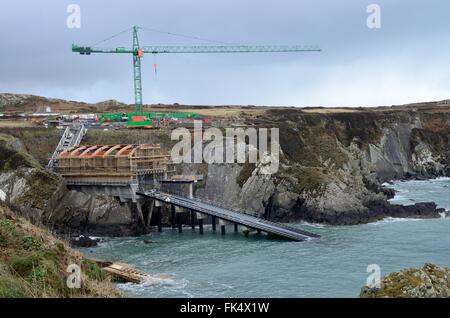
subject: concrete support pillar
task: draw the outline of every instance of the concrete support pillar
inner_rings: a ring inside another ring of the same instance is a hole
[[[206,217],[206,215],[201,213],[197,213],[199,212],[195,213],[196,215],[196,217],[198,221],[199,229],[199,233],[202,234],[203,234],[203,228],[204,220]]]
[[[238,232],[238,223],[234,223],[234,232]]]
[[[146,225],[147,229],[150,225],[152,216],[155,205],[155,200],[151,200],[150,206],[149,209],[147,216]]]
[[[173,205],[170,206],[171,214],[171,224],[173,229],[176,228],[176,217],[175,206]]]
[[[212,216],[212,229],[215,233],[216,229],[216,217],[214,216]]]
[[[190,211],[190,216],[191,226],[192,230],[195,230],[195,214],[193,210]]]
[[[189,198],[193,198],[194,197],[193,190],[193,183],[192,181],[189,185],[189,191],[188,196]]]
[[[261,234],[261,230],[258,229],[257,232],[257,234]]]
[[[221,230],[221,234],[224,235],[225,235],[226,230],[226,226],[227,222],[225,220],[219,219],[219,223]]]
[[[139,218],[141,222],[144,227],[146,226],[146,223],[144,219],[144,215],[143,215],[141,203],[137,202],[136,203],[135,202],[137,209],[139,217]]]
[[[162,232],[162,223],[161,225],[162,219],[162,209],[163,203],[160,201],[155,199],[154,204],[158,211],[157,216],[157,218],[158,232]]]
[[[162,208],[160,207],[158,207],[158,232],[162,232],[162,223],[161,225],[162,219]]]
[[[181,217],[181,213],[176,213],[178,226],[178,233],[182,233],[182,224]]]
[[[199,225],[199,233],[202,234],[203,234],[203,219],[199,219],[198,221]]]

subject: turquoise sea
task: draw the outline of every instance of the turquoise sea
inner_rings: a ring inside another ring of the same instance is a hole
[[[263,235],[252,235],[248,238],[229,229],[225,237],[206,228],[203,236],[186,227],[181,235],[175,230],[169,229],[141,237],[121,238],[104,238],[97,248],[81,249],[87,256],[126,262],[151,275],[151,279],[143,284],[117,284],[129,297],[357,297],[361,288],[366,282],[368,264],[380,265],[382,275],[405,268],[422,266],[426,262],[431,262],[444,266],[450,266],[450,218],[429,220],[403,219],[388,219],[371,224],[342,227],[305,224],[294,225],[323,235],[321,239],[304,242],[295,242],[268,239]],[[441,178],[436,180],[395,182],[389,186],[399,191],[392,203],[409,204],[424,201],[434,201],[440,206],[450,211],[450,179]]]

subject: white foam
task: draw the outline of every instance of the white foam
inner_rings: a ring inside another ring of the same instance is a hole
[[[304,225],[316,228],[324,228],[327,226],[324,224],[316,223],[312,223],[304,221],[303,221],[299,224]]]
[[[402,222],[409,222],[418,221],[422,221],[425,219],[415,218],[398,218],[388,217],[381,220],[369,224],[372,225],[377,225],[389,223]]]
[[[6,201],[6,193],[2,190],[0,188],[0,201]]]

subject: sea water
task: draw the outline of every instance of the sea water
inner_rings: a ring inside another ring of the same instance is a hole
[[[152,279],[142,284],[117,284],[129,297],[357,297],[368,276],[367,268],[371,263],[380,266],[382,276],[407,267],[420,267],[427,261],[443,266],[450,266],[450,218],[425,220],[389,218],[375,223],[353,226],[330,226],[307,224],[293,225],[320,234],[322,238],[305,242],[296,242],[268,239],[263,235],[254,234],[247,238],[242,233],[234,233],[231,225],[227,230],[227,234],[213,233],[211,227],[206,227],[203,236],[186,226],[182,234],[170,229],[144,236],[127,238],[106,238],[96,247],[81,250],[88,256],[128,263],[151,275]],[[450,179],[435,179],[437,180],[397,182],[387,185],[398,191],[391,203],[406,204],[433,200],[440,207],[450,210]]]

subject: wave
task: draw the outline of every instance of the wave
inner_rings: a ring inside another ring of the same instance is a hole
[[[299,223],[300,225],[305,226],[314,227],[312,228],[317,228],[321,229],[327,227],[327,225],[325,224],[317,223],[313,223],[305,221],[303,221]]]
[[[383,219],[382,220],[370,223],[368,224],[371,225],[377,225],[390,223],[403,222],[408,222],[423,221],[427,219],[415,218],[400,218],[388,217]]]

